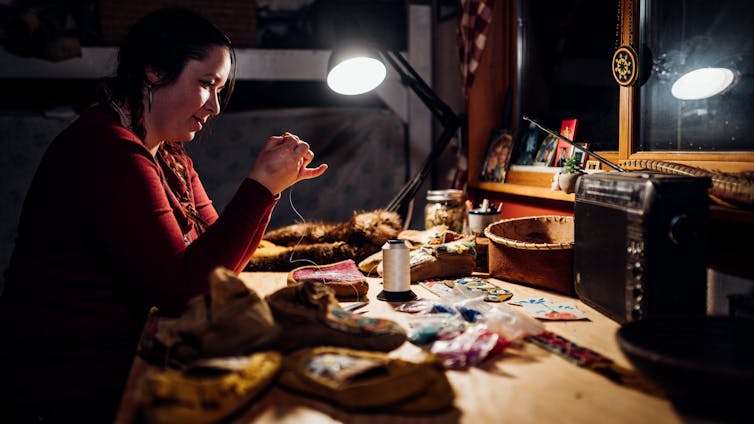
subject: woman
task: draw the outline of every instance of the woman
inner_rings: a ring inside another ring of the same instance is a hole
[[[116,77],[106,82],[101,101],[83,114],[51,143],[36,173],[22,211],[15,248],[6,276],[6,289],[0,300],[0,326],[1,334],[0,381],[3,403],[15,404],[14,413],[51,420],[108,422],[114,416],[148,309],[155,305],[164,313],[178,313],[189,298],[207,291],[207,274],[218,265],[240,272],[257,247],[281,192],[297,182],[321,176],[328,166],[308,167],[314,158],[307,143],[288,133],[268,139],[248,175],[221,215],[215,211],[183,146],[213,118],[218,115],[233,87],[234,53],[230,40],[207,20],[191,12],[167,8],[147,16],[135,25],[121,46]]]

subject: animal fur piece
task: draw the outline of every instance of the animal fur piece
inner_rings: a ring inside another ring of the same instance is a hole
[[[323,222],[304,223],[291,225],[267,232],[263,241],[248,264],[247,269],[253,271],[288,271],[304,265],[318,264],[322,265],[349,259],[358,262],[375,252],[380,251],[382,245],[392,238],[396,238],[402,228],[401,218],[397,213],[380,209],[372,211],[355,212],[349,221],[341,223]]]
[[[712,186],[709,190],[710,195],[716,202],[721,200],[728,205],[750,208],[754,208],[754,172],[726,173],[720,171],[701,168],[671,162],[651,160],[627,160],[621,162],[621,166],[650,170],[670,174],[693,176],[703,176],[710,177],[712,181]]]

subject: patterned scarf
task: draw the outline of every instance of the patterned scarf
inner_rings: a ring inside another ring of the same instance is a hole
[[[195,206],[195,201],[193,191],[185,162],[188,156],[181,143],[163,142],[158,150],[157,155],[170,172],[166,176],[168,180],[166,191],[174,207],[177,206],[182,213],[184,219],[189,223],[193,224],[196,229],[198,234],[202,234],[206,230],[209,225],[200,215]],[[190,227],[184,229],[185,234],[190,231]],[[190,243],[191,239],[186,242]]]

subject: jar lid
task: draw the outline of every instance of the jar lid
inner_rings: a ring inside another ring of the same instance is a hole
[[[464,193],[463,190],[453,189],[448,189],[444,190],[427,190],[426,200],[430,201],[434,201],[455,200],[462,201],[464,197]]]

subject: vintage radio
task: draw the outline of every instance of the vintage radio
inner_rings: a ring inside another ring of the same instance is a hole
[[[619,323],[659,316],[684,315],[704,315],[706,310],[706,264],[704,252],[708,211],[707,190],[711,183],[708,177],[692,177],[642,172],[604,172],[582,176],[577,183],[574,211],[574,279],[575,291],[581,300]]]

